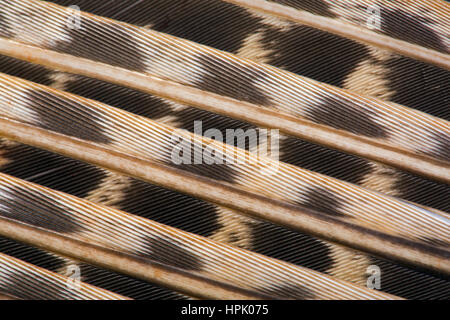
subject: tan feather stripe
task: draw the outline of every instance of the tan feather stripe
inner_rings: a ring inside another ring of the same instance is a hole
[[[136,257],[134,258],[110,249],[104,248],[62,236],[42,229],[36,228],[11,220],[0,218],[0,232],[3,236],[67,256],[104,268],[130,275],[148,281],[163,285],[197,296],[209,299],[256,299],[260,296],[251,295],[250,293],[243,294],[241,290],[234,288],[231,290],[229,286],[224,286],[196,277],[192,277],[178,271],[168,270],[165,268]]]
[[[321,16],[268,1],[260,0],[222,0],[224,1],[282,18],[298,23],[309,26],[344,37],[396,53],[450,70],[450,56],[443,53],[401,40],[396,39],[370,30],[365,28],[329,18]]]
[[[214,241],[117,210],[99,205],[6,175],[0,173],[0,194],[6,190],[15,190],[29,196],[31,203],[35,201],[35,196],[45,198],[66,208],[59,213],[78,222],[82,231],[66,235],[62,233],[55,234],[42,229],[24,225],[0,217],[0,233],[5,236],[85,261],[136,276],[180,290],[199,297],[216,298],[252,298],[241,294],[237,287],[258,293],[264,296],[271,296],[265,291],[272,285],[289,285],[293,288],[297,286],[306,290],[317,299],[392,299],[397,297],[378,291],[360,287],[351,283],[335,279],[314,271]],[[155,238],[164,237],[174,251],[179,245],[187,249],[204,264],[198,272],[183,272],[150,263],[140,249],[142,239]],[[31,213],[37,216],[46,216],[47,211]],[[222,282],[236,287],[220,286]]]
[[[256,125],[268,128],[279,128],[281,132],[329,147],[387,164],[445,183],[450,183],[450,167],[448,163],[390,145],[383,144],[377,141],[338,130],[278,112],[256,106],[243,101],[239,101],[190,87],[120,68],[31,46],[0,38],[0,53],[27,61],[44,65],[61,71],[79,74],[132,88],[206,110],[252,123]]]
[[[128,175],[211,202],[228,207],[262,218],[314,235],[379,255],[419,266],[446,273],[450,273],[450,256],[441,250],[436,251],[427,246],[413,246],[404,242],[392,241],[396,238],[386,238],[377,234],[372,234],[361,228],[356,229],[351,226],[331,218],[326,220],[322,215],[313,214],[298,207],[287,205],[276,200],[272,200],[229,186],[223,185],[209,179],[202,178],[152,162],[143,160],[108,149],[104,147],[40,129],[14,121],[0,118],[0,135],[20,142],[51,151]]]
[[[223,154],[225,159],[235,159],[231,167],[240,173],[239,178],[235,183],[239,188],[275,199],[295,204],[298,197],[308,190],[320,187],[329,191],[346,204],[341,213],[349,218],[347,222],[369,228],[417,242],[421,239],[434,239],[450,243],[450,222],[447,215],[436,210],[430,210],[372,191],[320,174],[291,165],[285,164],[266,157],[260,157],[240,149],[177,129],[146,118],[137,116],[101,103],[30,82],[16,77],[0,74],[0,87],[5,90],[0,95],[0,115],[26,123],[30,123],[42,127],[34,118],[32,114],[37,111],[32,108],[32,103],[27,96],[26,92],[46,92],[47,96],[42,96],[45,106],[42,110],[49,118],[54,110],[59,119],[66,119],[70,123],[76,123],[84,133],[96,131],[84,124],[89,122],[82,120],[88,117],[103,119],[95,123],[95,127],[112,139],[109,149],[131,155],[142,159],[161,162],[165,164],[171,162],[171,151],[176,147],[171,137],[179,137],[202,148],[202,155],[206,155],[203,151],[206,147],[214,149],[216,154]],[[81,104],[89,111],[89,116],[71,105],[59,106],[52,101],[60,97]],[[273,176],[264,173],[263,169],[274,170]]]
[[[430,135],[440,136],[445,139],[450,136],[450,127],[447,121],[391,103],[355,94],[299,76],[276,68],[239,58],[233,55],[160,33],[88,14],[82,14],[83,18],[124,33],[136,43],[136,47],[149,59],[153,58],[156,51],[163,50],[165,57],[163,61],[159,61],[160,57],[156,57],[158,66],[157,76],[190,85],[193,78],[200,76],[198,68],[198,56],[213,57],[218,66],[229,65],[238,70],[251,68],[265,75],[258,85],[262,88],[276,108],[302,118],[294,123],[294,118],[281,116],[275,112],[263,112],[254,105],[245,104],[233,105],[236,101],[201,91],[189,91],[190,96],[185,96],[187,90],[172,90],[169,82],[158,82],[149,78],[141,84],[129,82],[130,74],[123,74],[124,79],[112,72],[119,79],[109,78],[105,69],[98,70],[97,74],[89,73],[93,77],[131,87],[147,92],[170,98],[205,109],[268,127],[276,125],[287,133],[313,142],[389,164],[448,183],[450,182],[450,168],[447,160],[435,158],[436,141]],[[375,121],[386,129],[388,137],[384,139],[369,138],[305,121],[304,112],[313,110],[319,98],[329,95],[338,101],[345,100],[365,112],[376,114]],[[65,8],[44,2],[28,1],[18,1],[16,5],[36,13],[43,9],[46,18],[45,23],[55,28],[64,23],[67,13]],[[74,65],[79,60],[64,61],[58,66],[44,57],[38,58],[30,53],[31,47],[20,47],[15,50],[4,48],[4,53],[18,58],[22,55],[28,56],[33,61],[70,72],[74,72],[87,75],[88,71]],[[25,41],[42,47],[42,42],[51,44],[50,38],[65,36],[51,33],[44,35],[50,39],[42,39],[42,34]],[[107,34],[105,38],[105,45],[110,46],[114,43],[113,34]],[[11,8],[7,4],[3,9],[6,14],[14,14]],[[182,71],[175,61],[184,61]],[[266,115],[270,120],[259,119]],[[147,72],[157,72],[150,67]],[[179,76],[180,72],[185,72],[184,77]],[[43,45],[48,49],[52,45]],[[5,43],[5,47],[13,45]],[[13,52],[24,50],[28,52]],[[196,92],[195,99],[191,99]]]

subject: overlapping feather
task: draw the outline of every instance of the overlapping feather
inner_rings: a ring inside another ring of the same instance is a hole
[[[406,107],[362,94],[374,95],[364,78],[368,68],[361,63],[360,80],[343,84],[306,70],[305,75],[323,83],[275,68],[263,62],[290,70],[290,66],[278,65],[275,58],[255,56],[249,45],[232,50],[210,40],[208,30],[189,32],[189,18],[178,23],[168,22],[171,33],[194,42],[83,13],[82,22],[87,30],[78,30],[83,36],[70,44],[77,36],[64,27],[70,11],[42,1],[1,2],[0,16],[1,36],[15,41],[2,39],[2,51],[22,59],[27,54],[13,53],[13,46],[31,49],[29,54],[39,53],[35,49],[45,49],[49,55],[60,53],[69,54],[64,70],[116,83],[111,85],[83,77],[55,72],[56,86],[66,90],[67,84],[76,79],[93,90],[82,90],[80,94],[132,112],[134,108],[108,97],[108,92],[119,94],[117,83],[157,95],[153,99],[161,99],[171,109],[147,113],[157,121],[142,118],[109,106],[5,75],[1,75],[0,116],[26,125],[77,138],[129,156],[171,165],[169,155],[174,146],[173,134],[214,150],[216,155],[231,155],[245,160],[237,164],[179,168],[214,179],[217,186],[231,185],[240,190],[319,213],[332,216],[331,222],[341,221],[377,232],[379,238],[397,237],[419,246],[414,250],[437,254],[445,267],[448,263],[449,226],[447,213],[435,209],[448,210],[448,185],[439,184],[403,173],[410,186],[413,180],[430,187],[424,193],[433,195],[433,200],[418,196],[412,197],[419,205],[382,194],[398,195],[376,177],[356,182],[364,188],[313,172],[308,167],[321,162],[320,156],[305,164],[309,170],[251,154],[183,131],[175,131],[175,126],[191,130],[188,120],[212,120],[215,114],[196,110],[189,105],[271,127],[269,122],[239,113],[239,106],[249,107],[249,103],[295,116],[299,129],[302,123],[320,123],[316,131],[280,128],[289,134],[335,148],[380,160],[379,152],[394,150],[412,157],[399,162],[389,158],[383,161],[448,183],[449,127],[445,107],[424,109],[408,103]],[[374,258],[331,244],[326,244],[334,251],[335,267],[321,270],[321,256],[314,257],[320,264],[310,264],[311,268],[333,275],[335,280],[313,271],[290,265],[283,275],[275,267],[286,263],[248,253],[254,260],[243,262],[236,259],[223,263],[221,253],[243,251],[217,243],[217,253],[213,259],[205,245],[210,241],[157,224],[162,228],[161,235],[166,241],[155,241],[152,259],[171,265],[170,252],[179,252],[178,240],[164,238],[172,232],[182,235],[183,248],[191,253],[184,256],[191,262],[194,256],[209,267],[199,268],[205,278],[228,282],[271,296],[286,298],[389,298],[360,288],[362,296],[349,295],[355,288],[353,284],[342,282],[338,278],[364,284],[364,270]],[[80,200],[59,194],[2,174],[2,215],[30,224],[45,228],[50,213],[39,209],[50,196],[49,206],[73,205]],[[130,215],[76,220],[99,207],[87,202],[87,207],[70,211],[70,216],[92,231],[70,233],[71,237],[90,241],[95,238],[104,246],[126,251],[134,230],[129,221],[138,221],[146,225],[151,221]],[[395,7],[380,2],[385,14],[400,10],[424,16],[439,41],[424,37],[416,41],[398,31],[398,26],[380,30],[385,34],[442,52],[447,52],[441,41],[448,33],[447,26],[434,6],[407,4]],[[298,28],[295,24],[217,1],[211,1],[198,11],[214,16],[222,8],[247,16],[236,19],[257,38],[266,32],[256,16],[282,34]],[[131,23],[164,29],[157,13],[150,14],[135,3],[118,10],[113,5],[109,13],[92,3],[80,3],[82,9]],[[344,5],[313,1],[276,1],[315,13],[362,24],[365,16],[361,8],[350,9]],[[216,240],[228,242],[238,234],[251,230],[260,223],[230,209],[218,207],[224,228],[211,237]],[[415,292],[426,277],[432,285],[422,296],[446,297],[447,282],[431,275],[417,274],[415,289],[390,288],[389,292],[399,291],[401,296],[417,297]],[[117,71],[117,79],[82,67],[70,69],[70,60],[80,62],[77,56],[106,64],[97,70]],[[115,205],[120,202],[109,181],[97,196],[89,196],[95,201]],[[29,79],[36,66],[9,59],[22,68],[11,67],[12,73]],[[252,268],[263,261],[272,261],[271,277],[257,276]],[[411,66],[404,61],[386,53],[390,66],[408,74]],[[318,254],[312,241],[311,246],[293,254],[301,264],[308,261],[308,255]],[[142,237],[148,237],[151,232],[139,231],[132,251],[139,255]],[[444,88],[448,71],[429,69],[433,81],[442,77]],[[120,88],[129,103],[142,95],[138,91]],[[297,287],[287,287],[283,281],[299,275],[304,272]],[[266,237],[276,231],[275,242],[283,237],[268,224],[263,222]],[[132,76],[137,70],[142,76],[143,84],[127,81],[126,75]],[[173,84],[181,92],[158,90],[156,84]],[[19,198],[10,194],[16,183],[25,186]],[[32,60],[54,69],[54,62],[33,56]],[[124,218],[130,231],[118,230],[114,224]],[[111,179],[126,185],[131,181],[109,172]],[[235,244],[252,249],[242,234]],[[200,45],[205,44],[236,53],[239,57]],[[383,175],[390,170],[378,164],[371,165]],[[337,143],[348,136],[356,138],[353,144]],[[387,268],[399,276],[404,272],[395,265]],[[227,199],[218,203],[240,208],[232,203],[238,199]],[[64,222],[55,229],[62,233],[71,226]],[[198,203],[184,211],[200,209],[200,213],[206,212]],[[400,103],[403,96],[389,94],[380,98],[393,97]],[[19,167],[30,162],[25,159],[15,158]],[[168,5],[155,2],[152,7],[162,10]],[[5,164],[9,163],[7,142],[1,152],[6,153]],[[38,154],[32,151],[30,160],[39,163]],[[249,125],[242,122],[226,122],[236,127]],[[198,247],[188,241],[189,237],[199,240]],[[314,234],[327,239],[334,238],[320,232]],[[290,234],[287,246],[293,243],[296,236]],[[354,242],[354,247],[361,248],[362,238]],[[267,175],[267,168],[276,168],[275,174]],[[288,44],[295,43],[287,37],[279,37]],[[306,28],[308,33],[321,38],[314,30]],[[407,107],[432,112],[436,117]],[[333,87],[329,84],[357,91],[352,92]],[[220,115],[216,123],[230,120]],[[422,162],[414,168],[413,157]],[[175,220],[183,221],[182,215],[174,214]],[[442,195],[433,194],[433,190],[444,190]],[[12,142],[11,150],[22,149]],[[52,173],[43,169],[37,176]],[[225,108],[210,102],[219,100]],[[326,293],[325,282],[333,289]],[[64,5],[72,4],[64,1],[52,1]],[[434,165],[440,169],[429,175]],[[266,145],[260,142],[255,152]],[[274,221],[271,216],[256,215]],[[245,269],[247,276],[237,277]],[[141,10],[131,15],[127,10]],[[115,229],[117,238],[109,237]],[[121,72],[117,66],[133,73]],[[282,141],[293,139],[283,135]],[[176,34],[185,29],[186,35]],[[183,116],[186,124],[179,124]],[[104,207],[107,212],[118,212]],[[188,187],[178,191],[189,192]],[[350,247],[352,241],[343,241]],[[145,13],[153,17],[144,19]]]

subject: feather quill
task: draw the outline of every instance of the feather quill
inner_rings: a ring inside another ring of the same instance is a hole
[[[75,218],[91,213],[96,218],[81,221],[92,233],[74,232],[69,235],[86,240],[99,239],[102,247],[127,252],[133,242],[139,256],[141,241],[129,240],[135,232],[117,229],[117,216],[98,216],[97,205],[38,186],[45,185],[141,216],[144,224],[160,221],[162,238],[179,231],[163,224],[174,225],[192,233],[177,233],[219,245],[218,256],[226,251],[220,242],[230,243],[250,251],[229,247],[234,252],[247,252],[258,259],[284,265],[286,260],[310,269],[291,267],[308,272],[296,288],[284,286],[281,278],[262,283],[227,272],[242,265],[231,259],[224,274],[218,268],[220,263],[203,255],[205,248],[184,242],[182,253],[173,241],[155,241],[153,259],[170,269],[170,253],[178,252],[189,262],[195,257],[210,268],[198,268],[204,279],[180,291],[197,296],[197,288],[220,279],[273,297],[354,299],[346,293],[354,284],[365,285],[366,269],[372,262],[383,268],[383,291],[406,298],[448,298],[448,281],[437,274],[412,269],[243,215],[238,210],[334,241],[342,241],[342,232],[329,236],[321,226],[324,217],[330,227],[349,223],[351,231],[366,230],[358,238],[344,240],[345,245],[408,262],[410,266],[443,271],[448,259],[448,186],[449,136],[448,89],[448,27],[444,17],[449,5],[439,1],[424,3],[301,1],[292,0],[268,1],[124,1],[101,7],[97,1],[78,1],[83,12],[79,15],[83,29],[68,29],[66,22],[74,12],[46,1],[0,1],[0,52],[25,61],[0,56],[0,71],[63,90],[59,91],[5,75],[1,75],[2,135],[26,143],[109,168],[198,197],[193,198],[42,150],[0,139],[0,170],[39,183],[34,185],[4,174],[2,202],[3,227],[17,235],[22,227],[31,233],[17,240],[55,250],[56,238],[44,244],[30,235],[57,230],[65,238],[77,223],[49,223],[53,207],[86,203],[68,216]],[[266,144],[260,140],[257,149],[240,150],[176,128],[193,131],[191,122],[202,119],[207,127],[236,128],[278,127],[291,136],[281,135],[281,162],[255,155]],[[157,180],[153,174],[155,165],[172,166],[167,152],[175,145],[169,138],[173,133],[223,156],[229,154],[248,161],[237,165],[177,166],[185,172],[170,169]],[[136,298],[146,296],[112,276],[112,271],[98,269],[87,281]],[[397,247],[381,252],[365,241],[375,232],[375,240],[401,239]],[[379,5],[380,29],[367,30],[368,9]],[[440,181],[435,182],[340,152],[352,153]],[[326,278],[334,293],[328,297],[313,280]],[[180,290],[179,285],[143,276],[146,280]],[[218,189],[239,191],[234,196],[210,195]],[[20,185],[26,186],[11,203],[11,190]],[[278,174],[266,176],[260,171],[275,166]],[[280,212],[293,212],[296,220],[280,218]],[[137,216],[120,213],[130,226]],[[262,199],[264,205],[251,208],[245,205]],[[52,2],[66,7],[74,1],[58,0]],[[298,138],[319,143],[337,151],[314,145]],[[210,297],[221,298],[219,285]],[[0,243],[0,251],[7,252],[10,245]],[[390,298],[371,293],[365,298]],[[136,117],[120,108],[155,120]],[[140,166],[124,168],[128,160]],[[169,175],[181,181],[169,185]],[[111,167],[111,159],[117,156],[118,166]],[[154,297],[167,294],[157,288]],[[104,212],[119,212],[102,205]],[[111,238],[107,231],[120,235],[118,239]],[[30,283],[15,288],[20,293]],[[47,277],[50,287],[58,282]],[[40,230],[24,223],[44,226]],[[143,275],[141,268],[130,273]],[[193,233],[210,237],[207,241]],[[174,292],[171,297],[185,297]]]

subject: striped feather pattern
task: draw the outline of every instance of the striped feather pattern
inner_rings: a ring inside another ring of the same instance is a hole
[[[68,279],[58,274],[47,271],[43,269],[6,255],[0,253],[0,259],[2,267],[0,270],[0,287],[3,293],[12,298],[26,299],[73,300],[84,300],[88,299],[99,300],[123,300],[125,298],[117,294],[82,283],[79,284],[71,290],[67,290]]]
[[[325,213],[336,216],[349,217],[351,222],[363,226],[368,226],[387,233],[401,236],[407,239],[425,239],[445,244],[450,240],[450,222],[445,213],[431,211],[371,192],[300,168],[283,164],[267,158],[257,157],[244,151],[180,131],[176,132],[174,128],[150,121],[104,105],[17,79],[0,76],[0,81],[4,94],[0,99],[4,106],[15,105],[12,109],[8,107],[0,111],[6,117],[62,134],[97,143],[107,144],[117,151],[137,157],[159,161],[171,165],[174,151],[186,144],[200,150],[204,157],[203,161],[212,163],[201,175],[220,179],[224,172],[228,172],[236,186],[240,185],[253,192],[266,194],[273,199],[283,199],[295,203],[309,203],[318,210],[328,208]],[[365,213],[371,209],[370,217]],[[212,151],[207,153],[207,147]],[[41,115],[45,115],[44,121]]]
[[[45,48],[137,71],[200,88],[204,90],[269,107],[323,124],[364,136],[383,139],[390,145],[397,145],[404,149],[427,154],[434,157],[447,159],[441,145],[436,142],[449,140],[448,124],[439,119],[394,105],[387,105],[383,102],[366,97],[361,97],[303,78],[294,76],[267,66],[255,64],[248,60],[237,60],[228,55],[155,32],[144,30],[128,25],[119,24],[97,17],[81,17],[87,31],[79,32],[80,45],[65,31],[55,30],[54,36],[68,41],[48,41],[46,34],[41,35],[38,28],[26,28],[26,22],[10,29],[22,30],[25,26],[27,34],[25,39],[12,35],[13,39]],[[15,11],[17,7],[33,17],[33,23],[49,24],[59,28],[65,24],[67,11],[63,8],[52,7],[39,2],[25,2],[23,6],[3,6],[4,17],[17,17],[23,13]],[[101,46],[92,51],[97,33],[102,33],[104,38]],[[202,75],[207,69],[209,79],[203,79]],[[231,84],[225,87],[219,85],[224,81]],[[352,114],[354,121],[345,121]]]
[[[289,20],[276,10],[260,12],[256,7],[265,1],[120,1],[103,5],[95,1],[0,1],[0,106],[1,134],[15,140],[0,139],[0,233],[0,251],[5,253],[0,269],[11,273],[11,261],[27,261],[27,279],[42,266],[54,275],[44,279],[48,292],[39,293],[33,281],[6,282],[0,293],[18,298],[95,299],[99,296],[72,296],[57,278],[66,265],[79,265],[83,282],[103,288],[108,299],[117,299],[112,292],[138,299],[205,297],[209,298],[256,297],[307,299],[448,299],[449,221],[449,71],[442,66],[448,58],[448,25],[444,17],[449,5],[439,1],[424,3],[379,1],[381,29],[367,29],[368,9],[374,2],[274,1],[295,14]],[[378,47],[346,37],[332,28],[342,23],[351,29],[355,24],[370,31],[411,45],[445,61],[437,66]],[[195,145],[205,157],[202,164],[177,165],[172,162],[173,149]],[[254,129],[257,135],[236,137],[246,142],[241,149],[220,142],[220,137],[207,135],[207,130],[215,128],[225,137],[227,129]],[[96,243],[98,252],[112,260],[91,260],[80,251],[67,252],[55,244],[59,238],[71,245]],[[381,267],[382,293],[365,288],[370,264]],[[309,12],[329,20],[327,32],[307,25]],[[63,7],[76,3],[82,10],[79,30],[66,25],[75,13]],[[266,127],[280,129],[279,145],[263,134]],[[113,261],[129,259],[130,269],[119,268]],[[377,243],[390,243],[395,249],[377,250]],[[152,267],[165,272],[162,278],[151,276]],[[198,133],[193,121],[202,121],[202,130]],[[20,230],[29,230],[31,237],[20,237]],[[249,206],[253,199],[267,207]],[[129,168],[124,164],[138,163],[144,167]],[[37,242],[41,231],[48,241]],[[58,268],[40,261],[55,261]],[[200,292],[199,283],[211,289]],[[27,134],[42,132],[42,138]],[[159,179],[155,172],[167,173]],[[110,152],[110,159],[99,155]],[[121,159],[117,167],[112,159]],[[22,295],[29,289],[34,295]]]

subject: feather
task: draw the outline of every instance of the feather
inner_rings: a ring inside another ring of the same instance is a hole
[[[17,235],[21,227],[36,232],[48,230],[80,240],[100,239],[100,246],[127,252],[133,232],[116,229],[122,219],[161,226],[161,241],[155,242],[150,260],[172,271],[171,254],[177,254],[200,267],[183,271],[191,277],[201,272],[204,283],[219,283],[212,295],[200,296],[222,298],[223,283],[233,283],[264,297],[322,299],[391,298],[364,288],[370,264],[381,266],[385,280],[382,291],[405,298],[448,298],[448,281],[435,270],[447,273],[449,222],[448,179],[449,165],[448,84],[447,25],[443,22],[448,5],[435,1],[431,4],[381,4],[381,30],[364,32],[367,41],[347,31],[366,26],[368,3],[360,4],[319,1],[277,1],[285,6],[267,5],[270,10],[259,11],[262,1],[154,1],[123,1],[104,8],[94,1],[78,1],[83,13],[74,17],[73,11],[42,1],[0,1],[0,52],[0,67],[1,77],[0,107],[1,135],[32,146],[0,139],[0,168],[3,174],[0,210],[4,229],[10,223]],[[194,283],[190,287],[145,276],[142,269],[135,272],[89,260],[87,283],[101,283],[103,288],[134,298],[184,298],[188,296],[164,289],[160,285],[198,297]],[[213,164],[174,165],[170,156],[177,142],[196,144]],[[257,133],[238,148],[211,140],[207,130],[216,128],[224,137],[227,129],[250,129]],[[31,251],[35,245],[65,256],[52,242],[38,243],[30,237],[10,239],[0,252],[19,245]],[[220,269],[224,252],[246,252],[256,259],[244,266],[238,259],[227,261],[225,274]],[[55,220],[51,208],[70,207],[80,202],[86,205],[72,212],[72,219]],[[251,276],[260,261],[272,261],[268,283]],[[215,258],[205,255],[206,247],[196,247],[183,236],[219,246]],[[269,137],[260,138],[264,128],[277,128],[282,132],[278,148]],[[95,220],[96,203],[103,204],[102,210],[119,214]],[[317,278],[333,284],[330,295],[315,285]],[[297,287],[286,286],[283,277],[296,277],[303,272]],[[216,164],[217,156],[242,160],[232,164]],[[79,18],[81,29],[68,28],[66,19]],[[405,31],[392,17],[402,19],[412,27]],[[397,46],[385,47],[379,39],[393,39]],[[282,278],[274,264],[289,266]],[[194,121],[201,120],[206,133],[196,131]],[[402,283],[403,274],[413,278],[412,285]],[[426,83],[420,90],[414,89],[424,76]],[[143,254],[138,240],[133,254]],[[349,295],[356,284],[361,296]],[[240,280],[236,277],[242,269],[249,273]],[[174,270],[187,268],[180,259]],[[152,239],[152,231],[136,233]],[[93,217],[81,224],[80,215]],[[53,2],[62,5],[74,4],[63,0]],[[154,168],[163,168],[158,179]],[[25,186],[17,197],[17,185]],[[80,224],[93,231],[78,230]],[[172,231],[182,238],[169,238]],[[255,200],[263,205],[249,207]],[[259,153],[269,147],[269,155]],[[129,212],[120,214],[113,207]]]
[[[10,298],[30,300],[35,299],[58,300],[124,300],[126,298],[103,289],[82,283],[75,283],[68,289],[69,278],[60,275],[35,266],[4,254],[0,254],[0,261],[2,268],[0,268],[0,287],[3,294]]]
[[[424,154],[443,161],[447,156],[440,140],[450,140],[449,124],[440,120],[393,104],[388,105],[383,102],[366,97],[354,96],[349,92],[342,92],[338,89],[268,67],[198,46],[155,32],[135,28],[97,17],[82,17],[86,30],[76,33],[82,40],[78,48],[72,44],[80,41],[56,30],[54,36],[66,40],[50,42],[42,37],[37,29],[27,29],[26,39],[21,39],[24,43],[101,62],[107,61],[111,65],[192,86],[202,90],[229,97],[286,113],[310,122],[298,121],[290,125],[273,116],[264,121],[259,120],[256,124],[266,127],[275,126],[301,138],[403,168],[450,182],[450,173],[446,163],[435,166],[433,162],[427,162],[413,154]],[[135,88],[146,88],[146,92],[166,97],[228,116],[236,116],[243,120],[260,119],[267,113],[259,108],[249,108],[241,104],[235,105],[215,99],[202,92],[185,91],[164,82],[153,83],[151,78],[144,82],[142,78],[126,85]],[[32,4],[20,10],[27,10],[37,17],[46,17],[52,25],[62,26],[67,18],[64,9]],[[105,80],[110,80],[113,74],[117,84],[124,84],[117,69],[108,71],[100,69],[96,76],[112,75]],[[105,34],[104,45],[91,52],[84,49],[93,46],[97,33]],[[311,123],[324,124],[333,128],[350,132],[354,137],[318,126],[312,126]],[[13,8],[4,7],[5,17],[18,16],[21,12],[14,12]],[[65,60],[60,65],[82,65],[79,61]],[[19,48],[19,53],[30,55],[30,49]],[[84,70],[95,70],[102,67],[85,66]],[[211,73],[205,78],[201,78],[204,71]],[[226,87],[219,86],[223,82],[231,83]],[[137,87],[136,81],[147,85]],[[11,48],[12,44],[8,43],[3,46]],[[394,155],[395,145],[399,148]],[[18,25],[19,31],[25,27]],[[62,59],[52,58],[53,62]],[[14,34],[13,26],[9,31]],[[124,77],[131,78],[127,73]]]
[[[240,299],[253,297],[248,295],[239,295],[240,288],[256,291],[261,296],[276,297],[284,292],[278,292],[278,287],[285,288],[293,298],[312,298],[331,299],[335,298],[354,299],[382,298],[389,299],[389,295],[377,296],[378,292],[358,287],[352,284],[338,281],[331,290],[328,284],[330,280],[325,275],[216,242],[144,219],[108,208],[103,208],[97,205],[59,193],[3,175],[0,177],[2,189],[2,198],[10,200],[1,204],[3,212],[14,212],[17,220],[58,233],[71,239],[85,242],[84,246],[95,252],[94,256],[86,254],[83,258],[91,260],[100,259],[101,264],[116,268],[125,265],[120,271],[133,274],[138,273],[143,278],[187,291],[204,298],[217,298]],[[177,271],[165,270],[154,263],[134,269],[132,257],[127,263],[109,263],[108,255],[92,248],[94,244],[124,253],[131,254],[206,277],[209,281],[196,281],[185,276],[171,276]],[[78,258],[76,246],[70,246],[70,241],[59,244],[50,236],[41,235],[41,241],[52,240],[46,246],[54,251],[65,250],[65,255],[69,254]],[[213,280],[234,285],[234,295],[226,294],[226,286],[214,285]],[[39,208],[34,208],[35,204],[33,198],[47,199]],[[33,233],[29,231],[23,236],[30,239]],[[14,207],[17,202],[23,204],[17,211]],[[33,215],[26,214],[33,207]]]
[[[0,108],[0,114],[10,119],[26,124],[83,140],[89,143],[108,145],[110,150],[142,159],[173,166],[174,152],[185,144],[188,150],[198,149],[205,162],[211,162],[208,172],[194,172],[214,179],[214,185],[221,185],[220,174],[226,171],[233,176],[239,175],[239,180],[233,179],[234,185],[257,194],[267,195],[272,199],[284,200],[293,204],[301,204],[315,201],[319,203],[316,209],[321,210],[328,206],[327,214],[345,218],[347,222],[363,227],[363,226],[411,240],[424,239],[438,243],[447,243],[450,239],[450,221],[444,212],[432,211],[353,186],[349,184],[293,166],[283,164],[269,158],[259,157],[245,151],[184,132],[168,126],[89,100],[16,78],[0,75],[0,86],[5,94],[0,94],[0,101],[5,106],[14,105],[14,108]],[[165,172],[162,179],[156,180],[143,175],[136,171],[135,177],[189,194],[189,191],[169,182],[169,172]],[[191,187],[191,195],[218,202],[208,193],[214,186],[195,189]],[[84,153],[70,148],[66,155],[78,157]],[[175,165],[178,169],[191,171],[190,166],[183,163]],[[18,129],[13,139],[23,142]],[[288,227],[295,228],[305,222],[291,223]],[[101,160],[96,163],[103,167],[112,167]],[[219,202],[231,208],[234,201],[229,203],[223,200]],[[36,142],[27,139],[26,143],[36,146]],[[236,208],[246,211],[245,207],[234,204]],[[39,140],[44,141],[44,135],[40,135]],[[120,164],[114,169],[120,171],[119,166],[126,167]],[[270,220],[270,216],[260,215],[264,218]],[[272,219],[282,221],[283,217]]]

